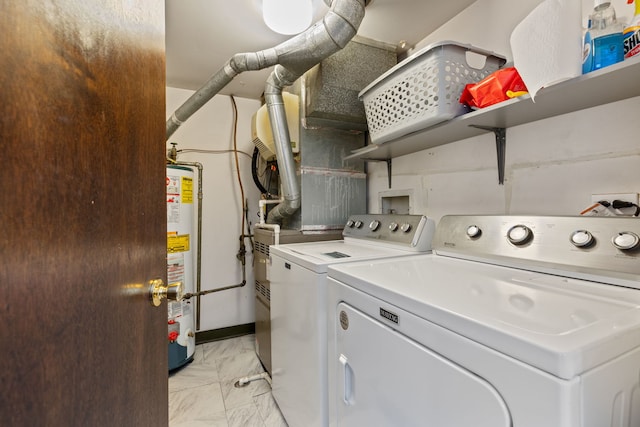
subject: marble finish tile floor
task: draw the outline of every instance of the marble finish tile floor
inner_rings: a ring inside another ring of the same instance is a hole
[[[197,345],[194,355],[194,361],[169,375],[169,427],[288,427],[272,396],[270,387],[266,380],[253,381],[244,387],[238,388],[233,385],[239,378],[265,372],[255,352],[255,335],[245,336]]]

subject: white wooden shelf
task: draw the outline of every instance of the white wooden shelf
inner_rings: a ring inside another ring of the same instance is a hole
[[[353,151],[351,155],[345,157],[344,160],[357,159],[368,161],[387,161],[390,166],[390,159],[489,132],[501,129],[504,144],[504,129],[527,123],[618,101],[640,95],[640,58],[634,58],[539,90],[534,103],[529,95],[513,99],[457,117],[448,121],[379,145],[371,144],[361,149]],[[496,132],[497,140],[501,138]],[[479,126],[485,129],[481,129],[474,126]]]

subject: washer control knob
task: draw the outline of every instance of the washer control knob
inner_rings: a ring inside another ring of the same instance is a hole
[[[407,232],[411,231],[412,227],[410,223],[403,223],[400,228],[402,232],[409,233]]]
[[[570,239],[571,243],[575,246],[579,248],[585,248],[591,246],[595,242],[595,238],[593,236],[589,231],[585,230],[577,230],[572,233]]]
[[[466,233],[468,237],[473,238],[478,238],[482,234],[482,230],[477,226],[475,225],[471,225],[467,227]]]
[[[376,220],[373,220],[369,225],[369,227],[371,231],[375,231],[379,229],[380,225],[380,221]]]
[[[508,241],[517,246],[521,246],[524,245],[530,241],[533,237],[533,233],[530,228],[524,225],[516,225],[509,229],[507,233]]]
[[[353,228],[355,223],[354,222],[353,220],[349,219],[346,224],[346,227],[351,228]]]
[[[363,222],[359,220],[356,220],[354,224],[355,228],[359,229],[362,228],[363,224]]]
[[[398,230],[399,226],[396,222],[391,222],[388,227],[390,231],[394,232]]]
[[[612,242],[615,247],[621,250],[626,251],[635,249],[640,246],[640,237],[636,234],[632,232],[620,232],[619,234],[613,237]]]

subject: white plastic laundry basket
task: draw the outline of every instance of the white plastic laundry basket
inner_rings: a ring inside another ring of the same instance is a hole
[[[450,119],[470,111],[468,107],[458,101],[466,84],[479,81],[500,68],[506,61],[505,57],[492,52],[471,46],[450,41],[444,41],[427,46],[395,66],[377,79],[360,92],[359,97],[364,103],[371,141],[376,144],[380,144]],[[483,62],[482,66],[474,62]]]

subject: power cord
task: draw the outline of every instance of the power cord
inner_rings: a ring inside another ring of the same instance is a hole
[[[604,200],[597,202],[606,207],[610,207],[614,209],[618,209],[635,208],[635,213],[632,215],[636,217],[640,216],[640,207],[639,205],[631,202],[619,200],[614,200],[611,202]]]

